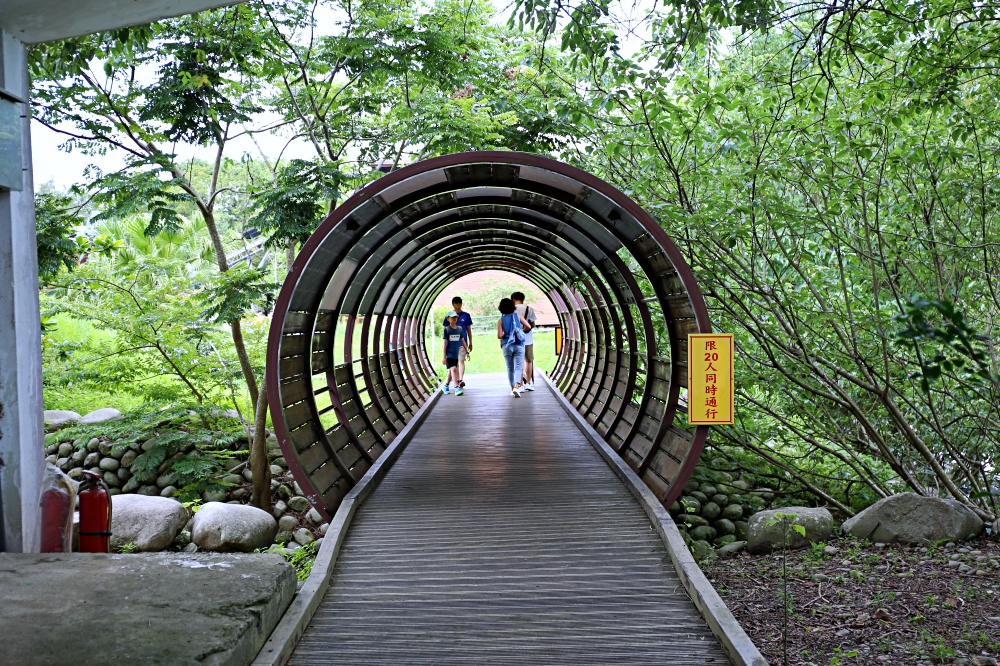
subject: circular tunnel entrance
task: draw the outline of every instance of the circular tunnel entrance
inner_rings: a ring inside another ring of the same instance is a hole
[[[543,289],[559,313],[561,349],[550,378],[590,424],[668,506],[679,496],[696,463],[707,434],[707,426],[688,427],[683,401],[687,379],[687,334],[711,332],[705,301],[687,263],[662,228],[637,204],[605,182],[577,168],[535,155],[498,151],[454,154],[416,163],[382,177],[361,190],[334,211],[303,246],[278,296],[269,333],[266,384],[275,434],[296,480],[317,509],[329,519],[345,496],[441,383],[429,359],[424,326],[434,298],[451,282],[470,273],[495,268],[519,273]]]

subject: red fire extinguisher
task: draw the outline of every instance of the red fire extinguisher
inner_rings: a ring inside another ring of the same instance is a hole
[[[100,475],[94,472],[84,471],[83,473],[88,477],[81,481],[79,492],[79,552],[106,553],[110,552],[109,545],[109,539],[111,535],[112,515],[112,508],[108,486],[103,480]]]
[[[48,465],[42,486],[43,490],[41,497],[42,519],[41,552],[67,552],[71,551],[73,511],[76,495],[75,484],[64,474],[52,465]]]

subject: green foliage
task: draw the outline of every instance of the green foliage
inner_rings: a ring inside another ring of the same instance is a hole
[[[338,166],[324,163],[314,163],[299,159],[293,159],[281,167],[274,179],[272,187],[256,194],[255,199],[259,207],[249,224],[270,235],[269,245],[283,245],[290,241],[304,242],[312,233],[341,194],[346,177]]]
[[[77,228],[83,224],[84,220],[72,210],[73,202],[69,196],[48,192],[38,192],[35,196],[35,211],[39,277],[42,283],[52,280],[64,266],[68,271],[76,267],[80,254],[80,248],[76,240]]]
[[[297,580],[301,581],[305,581],[309,576],[317,554],[319,549],[316,541],[289,552],[277,551],[296,571]],[[266,552],[275,552],[270,550]]]
[[[213,280],[203,288],[198,297],[200,301],[209,307],[200,314],[208,321],[217,321],[229,322],[243,318],[256,304],[267,310],[270,309],[280,284],[266,281],[267,270],[243,264],[243,265],[215,275]]]
[[[967,362],[971,360],[974,366],[970,372],[964,373],[969,380],[980,379],[1000,386],[1000,375],[993,374],[988,353],[991,343],[990,337],[976,333],[965,320],[964,313],[948,300],[927,300],[914,296],[893,319],[903,325],[896,335],[902,344],[916,352],[921,371],[913,376],[919,377],[921,388],[925,393],[929,393],[931,383],[940,379],[945,375],[963,371]],[[935,353],[929,359],[919,353],[921,342],[929,343]],[[944,324],[938,325],[929,318],[929,314],[938,316]]]

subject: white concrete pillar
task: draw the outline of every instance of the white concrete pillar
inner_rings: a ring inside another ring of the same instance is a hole
[[[0,552],[39,552],[41,527],[39,493],[44,465],[44,438],[39,298],[30,137],[29,85],[26,47],[7,32],[0,32],[0,101],[10,111],[13,98],[20,121],[21,182],[10,187],[0,187]],[[0,127],[0,143],[7,137],[9,146],[10,134]],[[0,147],[0,156],[12,154]]]

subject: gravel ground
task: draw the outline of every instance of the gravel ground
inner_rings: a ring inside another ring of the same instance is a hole
[[[988,541],[920,547],[874,544],[846,538],[788,553],[786,566],[788,596],[790,603],[788,622],[788,664],[796,666],[823,666],[865,664],[917,665],[948,663],[981,666],[996,666],[1000,661],[1000,544]],[[743,552],[735,556],[703,562],[701,566],[741,625],[772,665],[782,665],[781,554],[753,555]]]

